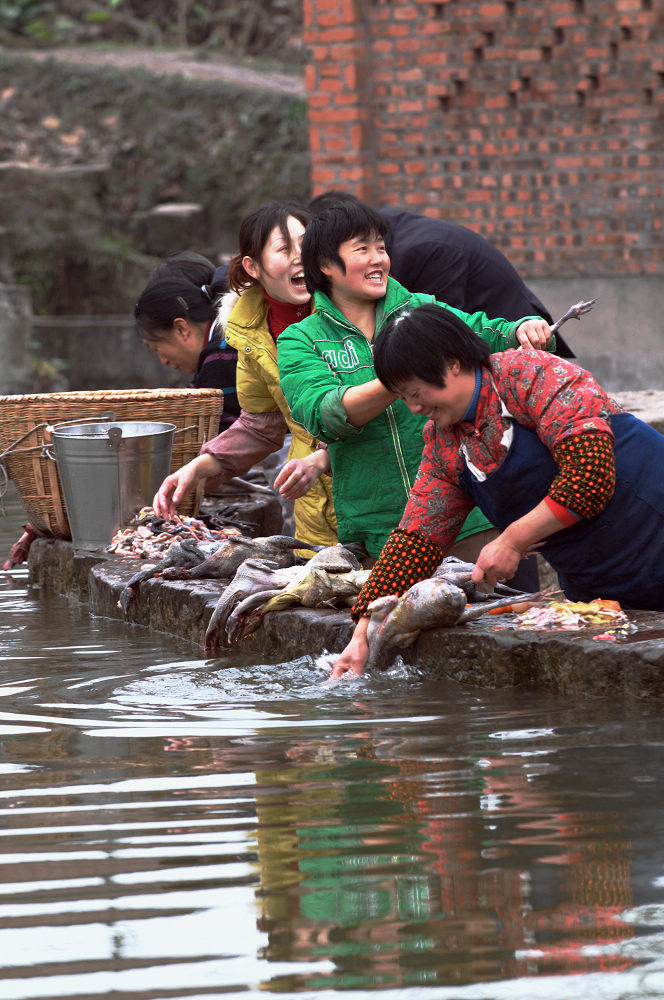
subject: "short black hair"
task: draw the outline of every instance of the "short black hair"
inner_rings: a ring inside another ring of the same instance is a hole
[[[435,303],[419,305],[388,322],[375,339],[374,356],[374,368],[379,379],[390,391],[397,391],[399,385],[411,377],[415,377],[444,389],[446,372],[451,363],[458,361],[463,371],[472,371],[478,366],[488,367],[491,352],[488,344],[451,310]]]
[[[336,263],[345,271],[344,265],[338,251],[341,244],[356,237],[371,236],[385,237],[388,227],[386,220],[377,212],[365,203],[354,197],[347,201],[337,203],[312,218],[306,228],[302,244],[302,262],[307,289],[312,294],[317,290],[329,295],[331,290],[331,280],[321,271],[321,264]]]
[[[312,214],[316,215],[320,214],[324,211],[339,204],[350,203],[356,203],[360,201],[358,197],[350,192],[340,189],[331,189],[318,195],[311,199],[308,206]]]

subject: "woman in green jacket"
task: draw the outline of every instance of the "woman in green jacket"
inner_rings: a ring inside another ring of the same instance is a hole
[[[373,342],[388,321],[424,302],[437,302],[433,296],[411,293],[389,277],[390,262],[384,244],[386,224],[383,218],[362,202],[335,205],[309,221],[302,245],[302,260],[307,288],[314,296],[315,312],[286,329],[279,342],[279,381],[294,420],[328,445],[333,473],[334,498],[340,542],[363,542],[371,558],[378,555],[390,532],[399,522],[422,456],[425,415],[413,413],[377,380],[373,366]],[[552,349],[556,346],[547,322],[539,317],[516,321],[489,318],[482,312],[469,314],[438,302],[461,318],[488,343],[493,353],[520,346]],[[476,509],[463,525],[459,539],[493,528]]]

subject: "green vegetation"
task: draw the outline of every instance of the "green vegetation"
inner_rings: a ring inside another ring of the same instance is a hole
[[[240,218],[263,201],[273,197],[308,198],[310,189],[306,101],[274,91],[137,71],[72,65],[49,59],[40,63],[17,53],[0,57],[0,217],[9,231],[12,263],[17,280],[29,287],[35,312],[47,314],[129,312],[155,261],[146,252],[141,229],[142,213],[166,202],[201,204],[206,227],[195,249],[212,257],[233,247]]]
[[[234,56],[272,56],[296,62],[303,62],[301,3],[290,0],[210,0],[206,3],[199,0],[0,0],[0,35],[11,36],[17,41],[45,44],[78,44],[91,42],[128,43],[162,46],[199,47]]]

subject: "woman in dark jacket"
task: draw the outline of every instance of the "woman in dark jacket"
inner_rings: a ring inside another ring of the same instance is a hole
[[[157,354],[162,363],[193,376],[190,388],[221,388],[224,393],[224,405],[219,428],[220,432],[232,425],[240,413],[236,387],[237,352],[227,345],[217,316],[219,299],[227,290],[227,270],[225,266],[217,268],[202,255],[190,251],[168,257],[157,267],[137,303],[134,314],[137,330],[146,345]]]

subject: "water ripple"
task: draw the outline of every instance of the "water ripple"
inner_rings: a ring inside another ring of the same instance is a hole
[[[338,990],[351,999],[379,992],[385,1000],[435,996],[436,1000],[583,1000],[587,997],[640,1000],[663,996],[664,856],[661,845],[664,761],[660,706],[562,702],[527,690],[486,692],[421,677],[399,662],[385,674],[329,683],[329,654],[273,664],[232,652],[208,661],[187,642],[89,615],[85,606],[30,588],[24,570],[0,579],[0,990],[3,1000],[123,996],[128,1000],[243,995],[319,996]]]

